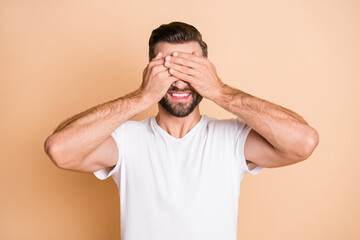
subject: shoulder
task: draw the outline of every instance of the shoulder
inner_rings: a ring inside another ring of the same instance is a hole
[[[145,119],[140,121],[136,121],[130,120],[126,121],[119,126],[117,127],[115,131],[137,131],[146,130],[150,124],[151,120],[151,117]]]
[[[228,130],[242,129],[246,127],[247,125],[242,119],[238,117],[234,118],[226,119],[218,119],[206,116],[205,116],[209,128],[220,129],[230,129]]]
[[[251,130],[251,127],[246,124],[241,118],[235,117],[236,118],[222,119],[212,119],[214,118],[209,119],[208,123],[207,124],[207,132],[213,136],[223,139],[238,139],[242,136],[247,133]]]

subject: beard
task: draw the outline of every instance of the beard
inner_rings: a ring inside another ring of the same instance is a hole
[[[181,90],[175,87],[170,87],[168,91],[174,91],[178,92],[187,91],[187,92],[191,91],[191,101],[185,103],[181,102],[176,102],[169,98],[168,93],[159,101],[160,105],[172,115],[176,117],[185,117],[192,113],[193,111],[203,98],[202,96],[198,94],[195,90],[187,88],[188,89],[181,89]]]

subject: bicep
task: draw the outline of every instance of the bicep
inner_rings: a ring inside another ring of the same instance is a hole
[[[116,164],[119,158],[118,148],[116,142],[112,136],[111,135],[105,139],[97,148],[86,156],[81,162],[78,166],[74,167],[73,171],[74,170],[86,172],[93,172],[106,167],[114,167]]]
[[[254,163],[257,165],[268,168],[280,167],[281,166],[289,165],[287,156],[278,151],[262,136],[253,129],[249,133],[245,142],[244,151],[245,158],[247,162]]]

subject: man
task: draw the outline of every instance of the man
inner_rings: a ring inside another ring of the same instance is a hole
[[[231,87],[222,82],[216,72],[215,66],[207,59],[207,46],[198,30],[193,26],[179,22],[162,25],[153,31],[149,41],[149,63],[143,73],[143,81],[139,89],[125,96],[94,107],[63,122],[45,142],[45,150],[57,166],[64,169],[88,172],[93,172],[98,178],[103,179],[112,176],[119,189],[121,205],[121,231],[123,240],[156,239],[156,240],[183,239],[192,240],[209,239],[235,240],[237,233],[237,219],[240,182],[247,171],[255,175],[264,167],[272,168],[293,164],[308,158],[318,143],[318,133],[297,114],[289,110]],[[203,97],[207,98],[238,117],[226,120],[218,120],[199,113],[199,103]],[[158,101],[159,111],[156,117],[151,117],[141,121],[129,121],[129,119]]]

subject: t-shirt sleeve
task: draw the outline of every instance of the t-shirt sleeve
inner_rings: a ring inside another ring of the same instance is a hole
[[[239,158],[241,171],[244,175],[247,171],[248,172],[252,174],[257,174],[264,168],[260,166],[255,164],[256,163],[251,163],[247,164],[246,161],[244,153],[246,139],[252,128],[239,118],[236,119],[237,131],[235,137],[235,142],[237,158],[238,160]]]
[[[118,149],[118,155],[119,157],[117,162],[115,166],[113,167],[107,167],[93,172],[96,177],[101,180],[104,180],[111,176],[113,176],[114,179],[117,184],[118,182],[116,181],[120,178],[117,175],[119,174],[121,162],[122,162],[123,154],[122,147],[123,139],[122,141],[123,128],[122,130],[124,124],[121,125],[121,126],[117,128],[114,132],[111,133],[111,135],[115,141]]]

